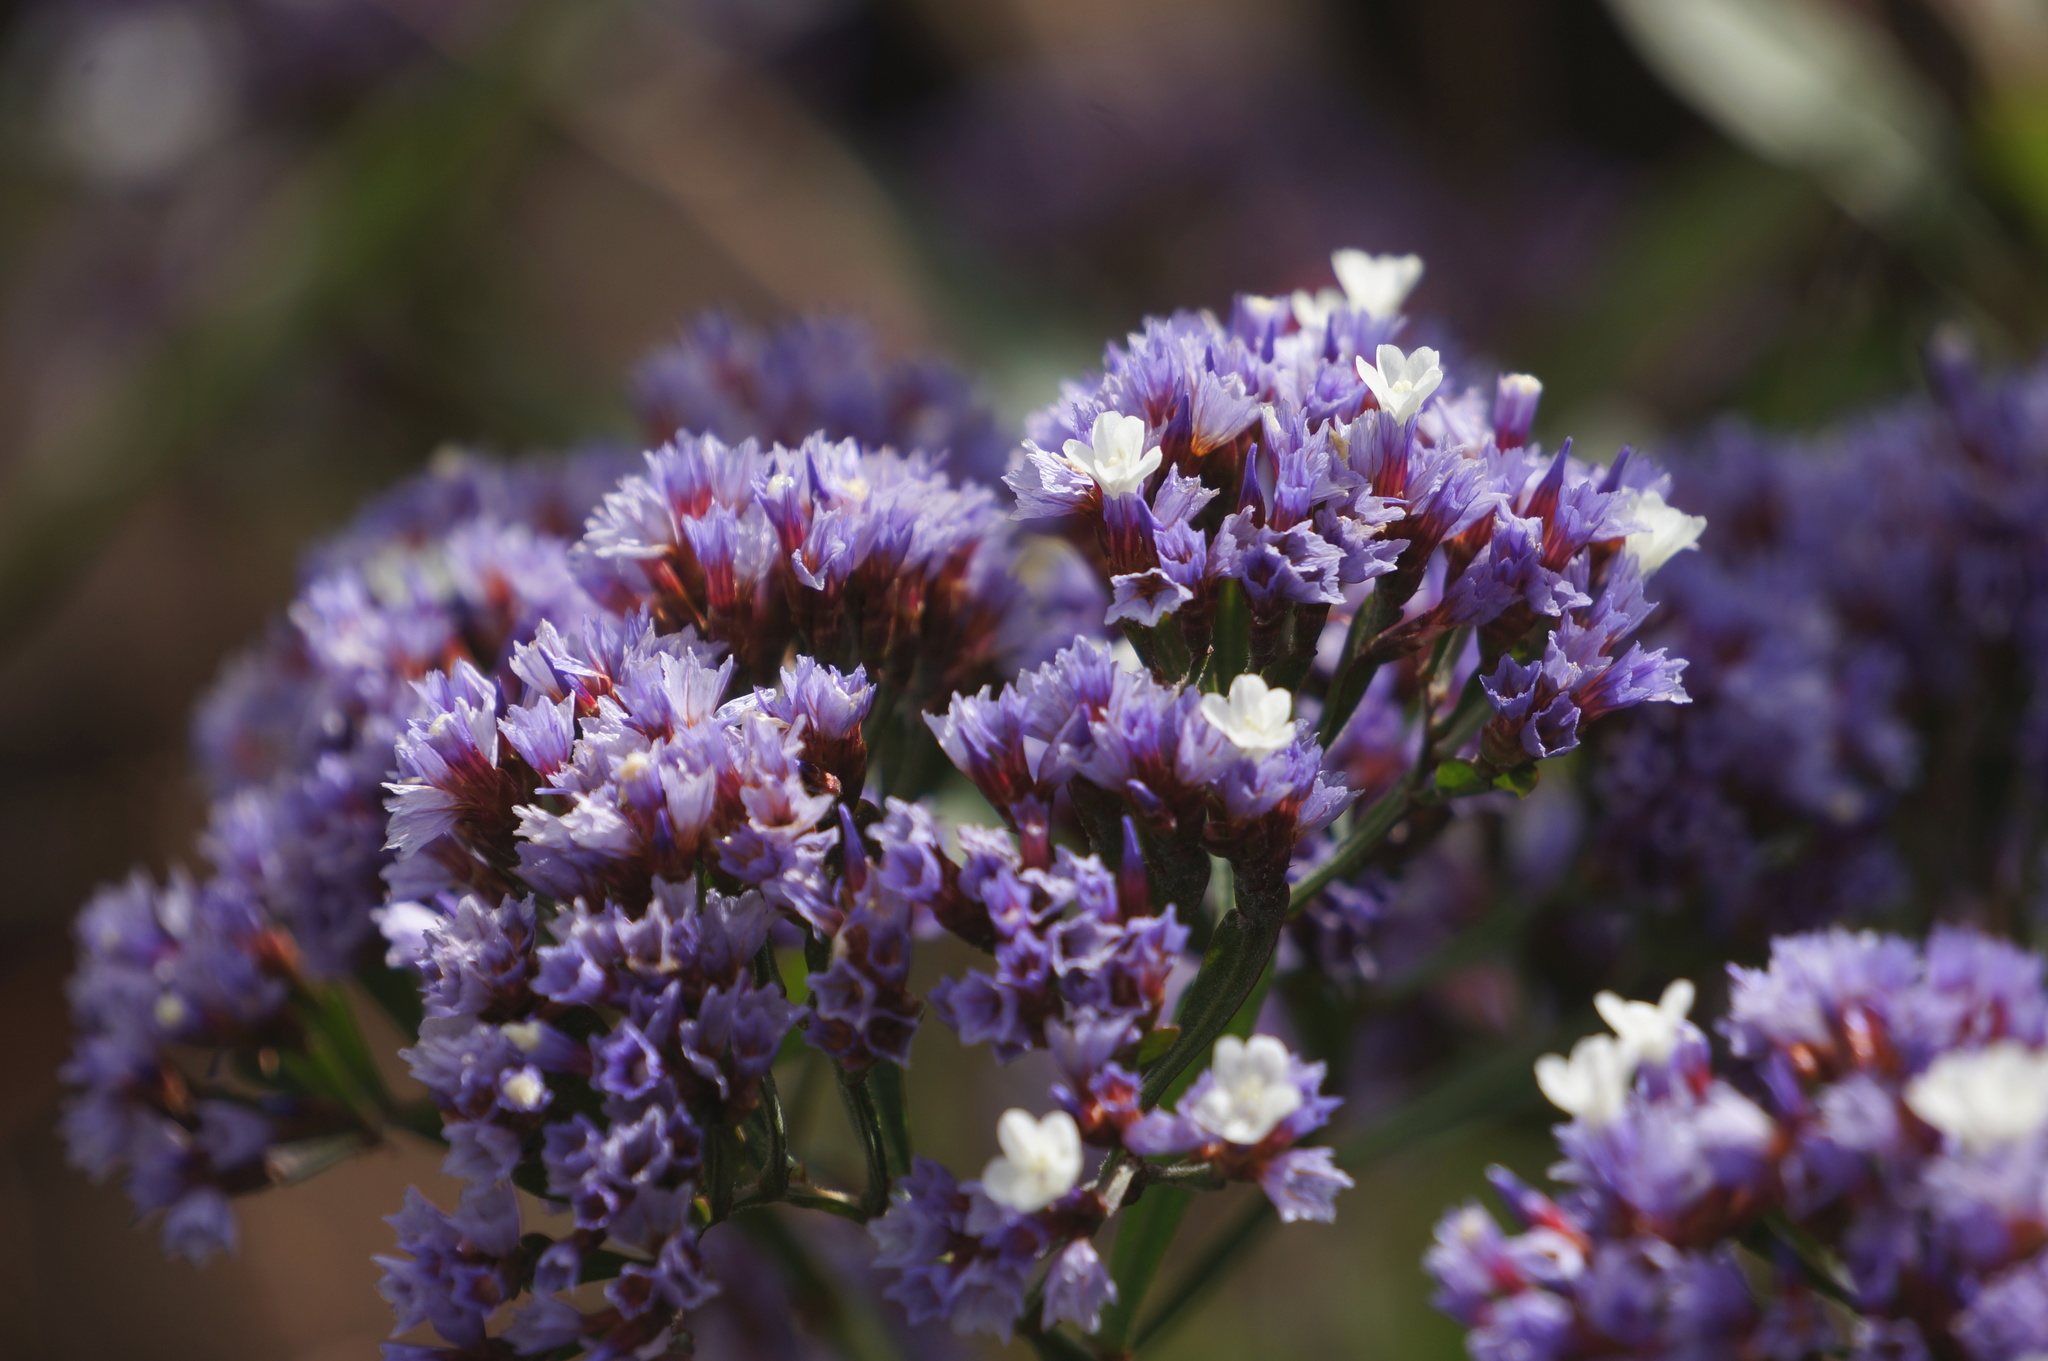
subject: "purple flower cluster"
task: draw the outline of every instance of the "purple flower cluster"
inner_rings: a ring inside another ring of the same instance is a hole
[[[935,359],[913,358],[890,362],[866,323],[850,317],[798,319],[763,332],[714,312],[690,322],[675,343],[646,357],[635,372],[634,397],[649,435],[659,444],[685,433],[712,435],[731,444],[750,438],[795,447],[813,433],[938,457],[958,476],[991,484],[1002,475],[1010,448],[990,410],[963,375]]]
[[[1604,733],[1590,795],[1589,881],[1603,899],[1676,908],[1698,902],[1717,931],[1745,938],[1909,907],[1919,921],[1956,916],[2015,923],[2037,910],[2029,887],[2040,859],[2026,808],[2048,778],[2048,540],[2047,371],[1993,378],[1939,345],[1931,362],[1932,396],[1907,399],[1822,436],[1793,440],[1725,429],[1673,458],[1685,500],[1706,510],[1717,529],[1663,577],[1668,599],[1653,639],[1694,662],[1685,679],[1697,703],[1685,719],[1649,713]]]
[[[1617,1033],[1583,1039],[1568,1059],[1549,1056],[1537,1069],[1545,1093],[1575,1118],[1559,1128],[1566,1192],[1556,1201],[1495,1170],[1516,1230],[1507,1235],[1476,1205],[1449,1215],[1428,1258],[1443,1307],[1469,1327],[1472,1356],[1553,1361],[1577,1357],[1849,1354],[2024,1361],[2048,1346],[2048,1002],[2041,957],[1966,930],[1938,930],[1926,944],[1839,930],[1777,940],[1766,969],[1730,968],[1729,1063],[1717,1077],[1703,1035],[1683,1018],[1692,990],[1680,983],[1656,1006],[1601,996],[1601,1009]]]
[[[1292,696],[1249,674],[1238,676],[1226,696],[1161,682],[1145,672],[1120,668],[1107,646],[1084,639],[1000,692],[957,696],[947,713],[927,719],[947,754],[1023,838],[1025,864],[1044,867],[1052,819],[1073,817],[1105,855],[1147,856],[1163,898],[1191,913],[1202,906],[1209,852],[1228,858],[1245,881],[1239,892],[1269,895],[1282,884],[1289,855],[1299,840],[1331,822],[1350,802],[1349,790],[1323,772],[1321,749],[1306,726],[1291,717]]]
[[[898,1184],[895,1203],[870,1229],[880,1246],[876,1266],[896,1274],[884,1293],[904,1305],[912,1323],[945,1317],[957,1333],[988,1332],[1007,1338],[1016,1324],[1048,1329],[1065,1320],[1094,1333],[1103,1307],[1117,1300],[1117,1290],[1090,1238],[1126,1202],[1136,1178],[1258,1182],[1286,1221],[1333,1219],[1335,1194],[1353,1183],[1333,1165],[1331,1150],[1293,1146],[1324,1124],[1339,1102],[1320,1094],[1323,1065],[1302,1063],[1272,1036],[1219,1040],[1212,1065],[1185,1094],[1174,1112],[1139,1112],[1136,1076],[1110,1058],[1131,1034],[1129,1021],[1083,1009],[1070,1024],[1048,1025],[1052,1049],[1067,1080],[1052,1090],[1061,1108],[1040,1119],[1011,1109],[997,1126],[1001,1152],[975,1181],[960,1182],[942,1166],[924,1159]],[[1084,1143],[1118,1151],[1091,1182],[1083,1179]],[[1023,1317],[1029,1278],[1045,1262],[1042,1309],[1036,1318]],[[1153,1162],[1117,1161],[1132,1153]]]
[[[798,1013],[776,983],[758,980],[754,963],[768,940],[772,910],[757,892],[734,897],[658,881],[642,913],[579,905],[542,925],[533,900],[507,898],[494,908],[471,896],[422,934],[419,959],[428,1015],[417,1044],[403,1055],[446,1116],[447,1170],[469,1182],[461,1211],[451,1218],[413,1195],[395,1223],[408,1258],[380,1258],[400,1331],[425,1322],[460,1355],[491,1355],[484,1326],[499,1307],[530,1291],[501,1337],[523,1355],[578,1344],[591,1356],[625,1356],[670,1339],[681,1315],[717,1293],[697,1250],[703,1223],[692,1214],[710,1142],[725,1139],[759,1104],[764,1078]],[[546,1242],[520,1237],[514,1183],[542,1192],[572,1216],[574,1231]],[[598,1250],[631,1256],[603,1291],[606,1307],[587,1313],[562,1297]],[[482,1233],[463,1227],[476,1206],[496,1206],[503,1231]],[[387,1355],[415,1354],[396,1344]]]
[[[220,1194],[251,1191],[288,1176],[307,1150],[374,1140],[385,1113],[261,1056],[304,1044],[303,1010],[374,951],[373,910],[382,897],[383,792],[397,735],[418,704],[411,682],[453,661],[494,671],[507,662],[512,643],[548,619],[576,617],[590,606],[572,579],[564,534],[609,476],[608,458],[596,455],[564,463],[500,468],[467,459],[448,461],[369,508],[352,528],[316,553],[287,624],[231,667],[199,712],[196,739],[215,795],[201,849],[214,871],[198,884],[178,875],[160,888],[141,876],[101,893],[78,921],[79,970],[70,987],[78,1049],[66,1079],[77,1091],[65,1120],[73,1160],[100,1177],[126,1166],[131,1194],[140,1210],[167,1209],[166,1240],[193,1257],[234,1242],[233,1219]]]
[[[792,650],[850,669],[857,665],[918,705],[1006,675],[1046,654],[1048,631],[1061,637],[1059,612],[1091,592],[1080,566],[1051,543],[1026,551],[1002,519],[991,492],[969,483],[955,488],[923,453],[905,455],[814,435],[793,448],[686,435],[647,455],[645,473],[625,479],[595,513],[576,555],[583,582],[606,607],[621,614],[644,608],[665,631],[691,626],[726,645],[749,678],[766,680]],[[1042,564],[1037,591],[1018,579],[1027,557]]]
[[[1490,665],[1600,595],[1608,563],[1629,536],[1675,530],[1656,472],[1628,459],[1602,471],[1560,454],[1548,459],[1528,439],[1541,386],[1527,375],[1502,375],[1490,391],[1450,388],[1437,350],[1394,346],[1405,325],[1398,312],[1421,262],[1345,251],[1332,258],[1345,290],[1287,300],[1239,296],[1227,323],[1203,312],[1157,319],[1106,354],[1103,372],[1033,419],[1023,466],[1010,477],[1022,515],[1060,519],[1091,548],[1114,593],[1108,620],[1132,628],[1149,663],[1192,675],[1216,642],[1217,610],[1241,595],[1249,629],[1248,667],[1271,678],[1304,676],[1320,654],[1333,611],[1359,619],[1342,649],[1333,701],[1341,722],[1359,701],[1345,686],[1357,654],[1376,662],[1412,655],[1452,629],[1478,630]],[[1178,642],[1150,636],[1171,617]]]

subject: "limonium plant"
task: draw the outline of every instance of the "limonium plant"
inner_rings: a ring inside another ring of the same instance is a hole
[[[694,1318],[734,1286],[713,1267],[721,1235],[761,1233],[786,1271],[820,1272],[804,1222],[862,1224],[893,1330],[940,1322],[1068,1357],[1129,1355],[1190,1295],[1141,1311],[1193,1194],[1241,1195],[1281,1222],[1330,1221],[1343,1207],[1342,1075],[1273,985],[1294,927],[1362,885],[1394,883],[1473,808],[1514,802],[1613,712],[1686,702],[1683,658],[1639,642],[1652,576],[1702,534],[1657,468],[1625,451],[1598,462],[1533,439],[1541,383],[1460,364],[1403,315],[1422,262],[1340,251],[1334,287],[1150,320],[1029,420],[1001,478],[973,387],[929,363],[892,364],[859,331],[818,323],[766,334],[711,320],[647,363],[639,381],[652,447],[518,467],[450,457],[314,554],[288,615],[202,705],[199,745],[216,790],[203,871],[105,889],[81,915],[67,1138],[87,1171],[121,1177],[170,1250],[198,1259],[236,1243],[234,1199],[401,1136],[438,1142],[459,1199],[408,1194],[380,1268],[396,1320],[390,1358],[647,1357],[689,1350]],[[973,1165],[946,1166],[912,1146],[913,1111],[958,1096],[918,1084],[920,1041],[936,1023],[993,1069],[1041,1052]],[[1706,1073],[1680,994],[1665,1009],[1620,1009],[1621,1046],[1546,1067],[1545,1089],[1617,1120],[1660,1064]],[[818,1072],[836,1089],[858,1171],[836,1178],[783,1090]],[[358,1022],[371,998],[401,1027],[410,1087],[392,1082]],[[1924,1065],[1940,1101],[1969,1104],[1975,1079]]]

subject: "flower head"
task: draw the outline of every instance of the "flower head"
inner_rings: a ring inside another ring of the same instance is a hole
[[[1396,316],[1424,273],[1424,261],[1417,255],[1376,255],[1354,249],[1342,249],[1332,254],[1331,265],[1350,305],[1376,319]]]
[[[1296,736],[1292,718],[1292,696],[1287,690],[1269,687],[1261,677],[1246,672],[1234,678],[1228,697],[1211,694],[1202,696],[1201,715],[1246,755],[1263,756],[1290,744]]]
[[[2048,1050],[2007,1039],[1979,1049],[1945,1053],[1907,1085],[1904,1100],[1913,1113],[1966,1149],[1980,1150],[2025,1140],[2048,1126]]]
[[[1096,417],[1089,440],[1069,439],[1062,450],[1071,466],[1094,480],[1106,497],[1124,496],[1141,490],[1147,479],[1162,465],[1163,453],[1155,443],[1148,449],[1148,432],[1145,420],[1106,410]]]
[[[1372,363],[1360,355],[1355,362],[1358,376],[1368,387],[1381,409],[1397,422],[1414,418],[1443,381],[1438,352],[1430,347],[1419,347],[1407,355],[1393,344],[1380,344]]]
[[[1227,1035],[1217,1040],[1210,1070],[1214,1080],[1191,1109],[1190,1118],[1203,1130],[1231,1143],[1250,1146],[1260,1143],[1278,1124],[1301,1106],[1305,1098],[1295,1077],[1293,1060],[1285,1045],[1270,1035],[1254,1035],[1248,1042]]]
[[[1078,1182],[1082,1168],[1082,1147],[1078,1128],[1072,1116],[1060,1109],[1036,1119],[1022,1109],[1007,1110],[997,1124],[997,1139],[1003,1153],[986,1164],[982,1177],[983,1188],[990,1201],[1024,1215],[1034,1213],[1070,1192]]]

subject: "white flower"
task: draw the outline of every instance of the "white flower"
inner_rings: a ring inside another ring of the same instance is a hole
[[[501,1080],[501,1090],[506,1101],[514,1110],[531,1111],[539,1108],[546,1098],[547,1089],[538,1072],[530,1065],[506,1074]]]
[[[1625,1053],[1634,1061],[1661,1063],[1672,1053],[1695,998],[1695,988],[1687,979],[1673,981],[1664,991],[1658,1003],[1626,1000],[1614,993],[1603,990],[1595,999],[1596,1010],[1616,1034]]]
[[[2015,1040],[2000,1040],[1975,1051],[1946,1053],[1907,1085],[1904,1101],[1914,1114],[1967,1149],[1978,1150],[2021,1140],[2048,1126],[2048,1050],[2033,1049]]]
[[[1707,517],[1687,514],[1667,504],[1659,492],[1650,490],[1634,492],[1632,502],[1626,506],[1626,516],[1647,527],[1626,537],[1624,550],[1634,558],[1642,575],[1647,578],[1679,553],[1694,549],[1707,526]]]
[[[998,1121],[997,1138],[1003,1154],[988,1162],[981,1177],[984,1192],[991,1201],[1019,1213],[1034,1213],[1064,1195],[1077,1184],[1082,1168],[1082,1147],[1078,1128],[1071,1115],[1059,1110],[1035,1120],[1026,1110],[1012,1108]]]
[[[1579,1040],[1568,1059],[1551,1053],[1537,1059],[1534,1071],[1542,1094],[1560,1109],[1592,1128],[1610,1123],[1624,1108],[1634,1064],[1621,1042],[1609,1035],[1592,1035]]]
[[[1256,1145],[1268,1136],[1277,1125],[1301,1106],[1303,1098],[1299,1085],[1292,1078],[1292,1060],[1284,1044],[1270,1035],[1255,1035],[1247,1042],[1227,1035],[1216,1041],[1211,1064],[1211,1082],[1189,1115],[1197,1127],[1234,1145]]]
[[[1148,477],[1162,465],[1163,453],[1159,447],[1146,448],[1148,428],[1144,419],[1108,410],[1099,414],[1093,424],[1090,441],[1067,440],[1063,449],[1069,465],[1093,479],[1107,497],[1127,494],[1138,491]]]
[[[1315,330],[1323,327],[1332,313],[1346,306],[1346,296],[1337,289],[1325,287],[1312,294],[1305,290],[1296,290],[1291,296],[1291,309],[1298,325],[1305,330]]]
[[[1437,350],[1420,346],[1410,355],[1392,345],[1383,344],[1378,347],[1375,364],[1369,364],[1362,355],[1356,361],[1357,372],[1373,393],[1380,407],[1397,421],[1404,421],[1417,414],[1424,403],[1443,381]]]
[[[1288,745],[1296,735],[1291,718],[1292,696],[1286,689],[1271,688],[1257,675],[1245,673],[1234,678],[1228,698],[1213,693],[1202,696],[1201,714],[1246,755],[1263,756]]]
[[[1336,251],[1331,258],[1332,267],[1351,306],[1376,318],[1395,316],[1424,274],[1424,261],[1417,255],[1374,255],[1354,249]]]

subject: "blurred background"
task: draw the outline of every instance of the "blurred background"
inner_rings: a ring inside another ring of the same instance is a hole
[[[369,1359],[389,1323],[370,1261],[405,1182],[435,1179],[425,1147],[371,1157],[304,1187],[247,1202],[242,1256],[194,1271],[128,1230],[125,1200],[64,1168],[53,1133],[70,915],[94,883],[182,857],[203,814],[185,750],[188,709],[224,658],[287,602],[299,549],[448,441],[512,453],[632,436],[623,382],[635,358],[707,306],[763,321],[821,308],[865,315],[892,347],[954,358],[1013,421],[1147,313],[1326,283],[1332,247],[1421,252],[1430,271],[1414,303],[1474,350],[1546,379],[1545,429],[1598,456],[1733,412],[1793,427],[1917,383],[1917,345],[1936,324],[1962,324],[1991,355],[2031,355],[2048,329],[2048,2],[2033,0],[687,0],[8,0],[0,3],[0,770],[0,1037],[0,1330],[8,1357]],[[1429,1312],[1417,1259],[1438,1208],[1475,1188],[1488,1159],[1541,1170],[1541,1119],[1481,1121],[1367,1175],[1335,1229],[1293,1229],[1157,1350],[1160,1357],[1457,1356],[1457,1332]],[[919,1130],[963,1166],[978,1162],[987,1098]]]

